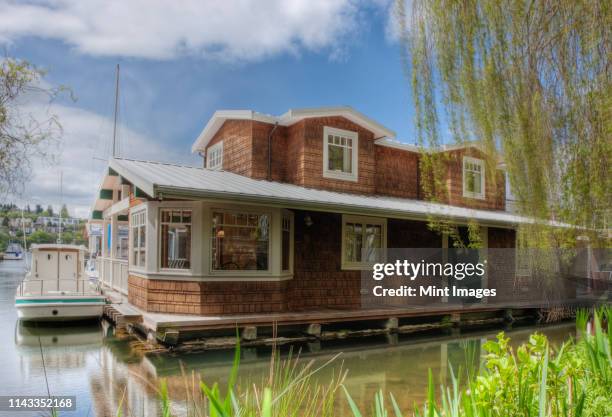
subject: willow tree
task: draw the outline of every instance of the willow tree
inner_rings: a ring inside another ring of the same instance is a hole
[[[62,131],[61,126],[56,116],[42,111],[36,113],[34,105],[39,105],[44,111],[44,106],[57,97],[60,92],[66,90],[64,87],[50,87],[43,81],[44,71],[26,61],[8,57],[0,58],[0,199],[9,194],[20,194],[31,173],[31,165],[34,158],[51,163],[54,159],[54,148],[50,145],[57,145]]]
[[[561,245],[578,234],[591,233],[594,239],[609,227],[612,202],[612,180],[609,169],[612,155],[612,2],[583,0],[424,0],[398,1],[396,8],[411,76],[419,144],[428,148],[437,148],[443,143],[477,141],[486,152],[488,172],[494,172],[502,159],[521,214],[539,221],[521,227],[520,236],[538,246]],[[443,186],[440,154],[431,153],[423,159],[422,170],[429,183],[424,185],[425,195],[435,200]],[[576,226],[567,228],[549,228],[550,219]]]

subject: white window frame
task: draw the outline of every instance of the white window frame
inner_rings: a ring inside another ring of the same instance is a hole
[[[158,267],[160,271],[191,271],[193,267],[193,220],[194,212],[193,208],[185,207],[160,207],[158,211],[158,257]],[[180,268],[162,267],[162,238],[163,240],[162,231],[162,225],[190,225],[190,242],[189,240],[191,259],[189,260],[190,266],[189,268]],[[181,221],[181,223],[167,222],[162,221],[163,211],[180,211],[182,219],[182,213],[187,211],[191,212],[191,223],[185,223]]]
[[[385,256],[387,245],[387,219],[383,218],[364,216],[342,215],[341,242],[341,269],[346,270],[362,270],[371,268],[373,264],[372,262],[357,262],[346,260],[346,223],[361,223],[365,232],[365,225],[368,224],[378,225],[382,226],[381,231],[381,246],[382,256]],[[380,259],[379,261],[384,261],[384,259]]]
[[[340,129],[327,126],[324,126],[323,133],[323,177],[327,178],[358,182],[358,148],[359,150],[358,136],[357,132]],[[334,135],[343,137],[352,140],[351,159],[352,172],[348,173],[340,171],[329,170],[329,151],[328,136],[330,135]]]
[[[462,177],[463,193],[463,197],[479,199],[485,199],[485,183],[486,185],[485,177],[486,179],[485,170],[485,164],[484,160],[466,156],[464,155],[462,165]],[[481,182],[481,192],[479,193],[474,192],[467,190],[466,164],[468,163],[480,166]]]
[[[223,146],[223,141],[221,141],[209,147],[206,153],[206,168],[213,170],[223,170],[223,155],[224,151]]]
[[[505,195],[506,201],[516,202],[516,198],[512,191],[508,172],[504,170],[505,184]]]
[[[129,255],[129,259],[131,259],[130,265],[136,269],[145,270],[147,263],[147,249],[146,238],[150,232],[147,229],[147,210],[145,209],[131,213],[130,224],[130,234],[129,247],[130,251]],[[141,243],[141,237],[140,228],[145,228],[145,241]],[[134,233],[137,233],[138,247],[134,247]],[[140,263],[141,253],[144,253],[145,258],[142,266]]]
[[[273,243],[274,237],[273,233],[274,225],[274,217],[272,213],[268,211],[254,209],[252,208],[237,209],[229,208],[218,208],[212,207],[209,211],[209,215],[208,230],[212,232],[214,212],[228,213],[247,214],[267,215],[269,220],[268,229],[268,264],[266,270],[231,270],[215,269],[213,266],[213,247],[212,242],[214,236],[210,235],[209,256],[210,261],[209,266],[209,274],[212,276],[253,276],[261,276],[259,275],[269,276],[272,272],[276,254],[273,253]]]

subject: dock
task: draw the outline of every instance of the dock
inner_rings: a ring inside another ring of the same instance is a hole
[[[515,304],[511,306],[482,304],[474,305],[456,305],[440,304],[406,308],[393,307],[387,308],[345,310],[337,309],[325,309],[272,313],[214,316],[200,316],[145,312],[127,303],[126,299],[110,296],[111,303],[105,307],[104,316],[120,330],[140,335],[142,339],[156,346],[154,350],[165,348],[175,350],[204,350],[234,347],[238,335],[243,346],[280,345],[290,343],[314,342],[326,340],[353,338],[380,335],[395,335],[445,329],[456,329],[483,326],[506,326],[519,322],[545,322],[547,310],[540,306]],[[555,320],[570,317],[578,306],[554,306]]]

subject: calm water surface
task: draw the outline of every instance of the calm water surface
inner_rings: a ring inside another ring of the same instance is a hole
[[[160,415],[154,388],[160,378],[165,378],[174,397],[181,398],[185,393],[183,371],[190,375],[193,371],[199,374],[208,382],[225,382],[231,366],[232,351],[214,351],[185,355],[143,355],[138,352],[136,341],[116,338],[110,328],[102,323],[55,328],[43,327],[26,327],[17,322],[14,301],[15,289],[24,276],[24,263],[20,261],[2,261],[0,265],[0,376],[0,395],[47,395],[47,388],[51,395],[77,395],[77,412],[63,412],[63,416],[115,416],[119,403],[129,407],[123,415],[154,417]],[[428,368],[432,370],[436,378],[449,381],[449,362],[454,369],[478,366],[482,343],[496,335],[499,329],[459,334],[443,333],[416,336],[385,337],[300,346],[303,360],[314,359],[321,364],[340,352],[341,356],[333,366],[323,369],[317,378],[324,383],[340,366],[349,371],[345,384],[358,404],[368,408],[375,392],[379,389],[394,393],[403,409],[411,409],[415,401],[421,405],[425,398]],[[269,373],[270,349],[244,349],[240,372],[243,383],[263,380]],[[574,334],[573,322],[554,326],[517,328],[507,332],[515,345],[525,341],[531,332],[537,330],[547,335],[553,344],[559,345]],[[349,411],[342,396],[337,402],[338,416],[350,416]],[[0,412],[0,416],[40,416],[42,413],[6,413]],[[182,408],[179,400],[176,411]]]

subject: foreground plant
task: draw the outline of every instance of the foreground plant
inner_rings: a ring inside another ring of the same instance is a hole
[[[237,383],[240,358],[240,347],[238,343],[235,353],[232,369],[226,387],[221,387],[217,382],[210,386],[202,380],[196,385],[194,376],[190,385],[184,375],[187,398],[187,410],[180,413],[174,413],[165,380],[161,380],[159,392],[163,417],[185,416],[210,417],[306,417],[314,416],[333,417],[335,395],[344,380],[346,373],[341,370],[325,385],[314,383],[312,377],[322,369],[336,360],[336,356],[315,369],[313,360],[302,364],[297,357],[293,358],[290,354],[288,359],[281,361],[276,353],[272,357],[269,376],[258,385],[242,387]]]
[[[580,313],[577,321],[581,339],[577,342],[571,341],[564,344],[556,353],[552,353],[546,337],[538,334],[532,335],[528,343],[522,345],[514,353],[509,344],[509,340],[503,333],[499,334],[496,341],[489,341],[483,346],[487,353],[484,359],[484,367],[480,374],[469,380],[464,389],[451,369],[451,387],[441,387],[440,401],[436,401],[433,377],[430,370],[427,403],[409,414],[400,410],[394,397],[390,395],[390,407],[385,406],[383,392],[377,393],[374,399],[374,407],[371,415],[376,417],[391,416],[400,417],[412,415],[419,417],[589,417],[612,416],[612,325],[610,308],[605,308],[593,314],[593,332],[588,332],[584,313]],[[345,391],[354,417],[364,417],[346,390]],[[607,336],[602,327],[602,320],[607,321]]]

